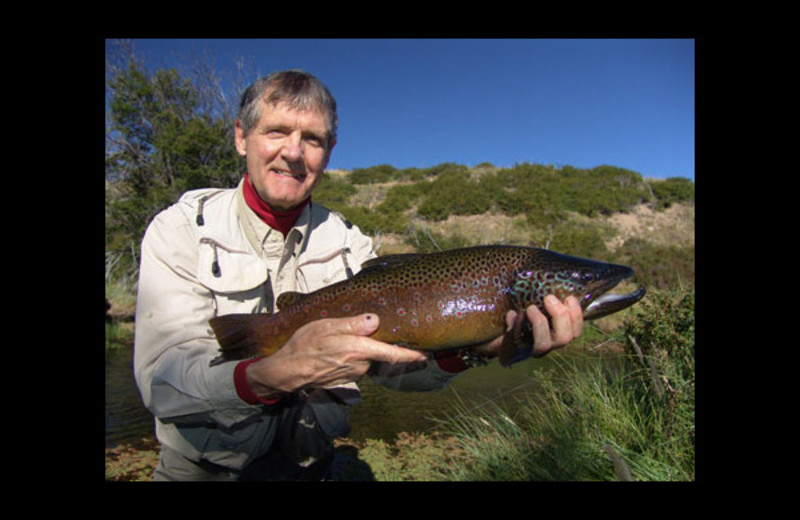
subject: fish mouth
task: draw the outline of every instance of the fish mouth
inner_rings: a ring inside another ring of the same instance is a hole
[[[642,286],[635,290],[624,294],[606,293],[602,294],[598,297],[592,299],[588,306],[584,309],[584,320],[597,319],[619,311],[631,306],[643,298],[646,293],[646,288]]]

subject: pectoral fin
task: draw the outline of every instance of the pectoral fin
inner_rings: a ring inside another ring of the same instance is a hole
[[[498,358],[501,365],[509,367],[514,364],[524,360],[531,356],[533,350],[532,337],[529,327],[526,327],[526,315],[524,311],[518,313],[510,329],[504,334],[503,341],[498,351]]]

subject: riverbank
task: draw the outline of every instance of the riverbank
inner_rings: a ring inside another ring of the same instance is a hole
[[[465,461],[464,453],[458,440],[454,437],[435,432],[431,433],[412,434],[401,432],[393,442],[378,440],[359,441],[347,438],[337,439],[335,443],[336,457],[332,479],[336,481],[441,481],[452,480],[453,470]],[[146,437],[134,442],[105,449],[105,481],[151,481],[153,472],[158,462],[159,445],[153,437]]]

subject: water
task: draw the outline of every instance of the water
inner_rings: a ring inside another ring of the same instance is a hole
[[[552,363],[546,358],[537,360],[531,359],[508,368],[502,367],[496,360],[483,367],[470,369],[453,380],[449,386],[437,392],[401,392],[379,386],[367,378],[359,382],[362,392],[362,403],[354,408],[351,417],[351,437],[358,439],[370,438],[392,440],[398,432],[420,432],[431,431],[438,426],[438,421],[456,412],[456,407],[466,406],[474,410],[493,402],[513,410],[517,397],[536,390],[536,380],[531,376],[534,368],[548,368]]]
[[[121,347],[114,349],[107,349],[105,361],[105,428],[106,446],[112,446],[117,444],[139,440],[143,437],[154,436],[154,429],[153,416],[143,407],[133,374],[132,347]]]
[[[533,368],[546,369],[552,365],[551,356],[540,359],[529,359],[510,368],[501,367],[496,360],[484,367],[471,369],[457,378],[444,390],[436,392],[401,392],[381,387],[365,377],[359,384],[362,389],[362,403],[354,407],[351,416],[351,438],[359,440],[370,438],[390,441],[400,432],[421,432],[430,431],[437,426],[436,419],[444,418],[448,412],[452,413],[459,399],[469,406],[478,408],[490,401],[512,407],[515,398],[526,392],[534,392],[537,384],[532,376]],[[154,435],[153,417],[143,406],[133,376],[131,346],[106,351],[106,373],[105,430],[107,446],[136,441]]]

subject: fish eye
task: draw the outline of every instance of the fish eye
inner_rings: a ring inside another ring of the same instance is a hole
[[[581,276],[581,280],[584,282],[590,282],[594,280],[594,276],[593,273],[589,272],[583,272]]]

